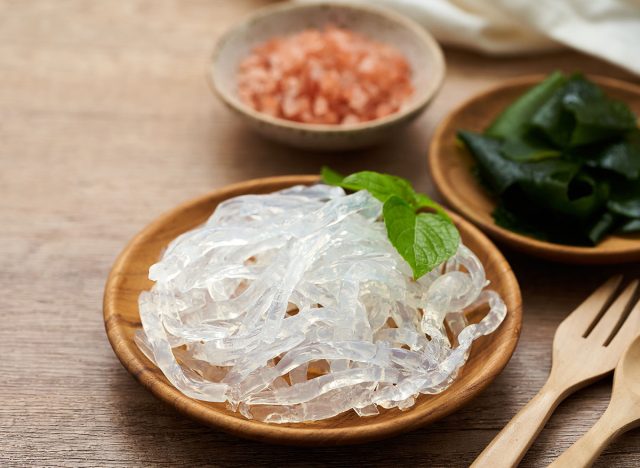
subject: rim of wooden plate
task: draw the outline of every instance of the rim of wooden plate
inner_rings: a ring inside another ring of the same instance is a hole
[[[156,261],[163,248],[179,234],[204,222],[217,204],[226,199],[247,193],[267,193],[297,184],[312,184],[318,181],[317,175],[302,175],[264,178],[233,184],[182,204],[161,216],[146,227],[133,238],[118,257],[109,275],[105,289],[103,307],[106,332],[115,353],[125,368],[145,387],[157,397],[183,414],[204,424],[244,438],[279,444],[309,446],[354,444],[390,437],[433,422],[457,410],[486,388],[507,364],[517,344],[521,326],[521,297],[518,282],[507,261],[489,239],[476,228],[456,215],[452,216],[466,242],[478,255],[495,287],[501,294],[508,308],[507,316],[499,328],[491,335],[479,338],[474,345],[468,361],[451,387],[438,395],[421,395],[413,408],[407,411],[381,409],[380,415],[372,417],[359,417],[350,411],[324,421],[290,424],[270,424],[248,419],[227,409],[223,403],[207,403],[187,397],[170,384],[159,369],[145,357],[137,347],[133,339],[135,331],[141,327],[137,303],[138,294],[152,285],[147,276],[149,266]]]
[[[466,150],[455,143],[455,131],[462,127],[458,124],[465,116],[477,111],[480,116],[476,120],[475,128],[466,128],[473,131],[483,131],[504,107],[503,105],[492,107],[492,102],[504,100],[499,96],[511,95],[518,96],[529,87],[541,81],[546,75],[538,74],[524,76],[506,80],[479,93],[464,101],[445,117],[436,129],[430,145],[428,159],[431,176],[437,189],[451,207],[476,225],[491,237],[521,252],[545,259],[564,263],[587,264],[603,264],[626,263],[640,260],[640,236],[634,235],[624,236],[610,235],[595,247],[572,246],[547,242],[510,231],[495,224],[490,214],[495,206],[495,202],[473,177],[470,170],[474,162]],[[597,83],[609,94],[616,98],[625,100],[636,113],[640,115],[640,87],[636,85],[616,79],[594,75],[586,75],[589,79]],[[512,102],[511,98],[505,104]],[[629,103],[631,97],[634,101]]]

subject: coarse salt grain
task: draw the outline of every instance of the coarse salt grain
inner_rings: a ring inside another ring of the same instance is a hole
[[[410,67],[404,56],[394,48],[345,29],[329,26],[322,30],[310,29],[292,35],[274,38],[256,47],[248,57],[241,62],[238,74],[238,93],[241,100],[255,109],[271,116],[299,122],[321,124],[353,124],[381,118],[398,111],[413,92]]]

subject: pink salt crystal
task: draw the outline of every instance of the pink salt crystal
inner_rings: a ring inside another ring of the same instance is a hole
[[[381,118],[391,114],[394,112],[393,107],[388,104],[384,103],[380,103],[376,108],[375,112],[376,118]]]
[[[352,114],[348,114],[342,118],[341,123],[344,124],[352,124],[359,123],[360,119],[356,115]]]
[[[260,111],[275,117],[279,116],[280,103],[279,99],[273,95],[264,95],[259,97],[259,102],[256,108]]]
[[[259,111],[276,117],[307,123],[336,124],[348,125],[383,117],[398,111],[413,91],[411,83],[411,70],[404,56],[394,48],[371,40],[361,35],[342,28],[327,27],[322,30],[310,29],[288,36],[274,38],[256,47],[249,56],[241,62],[238,72],[238,95],[242,101]]]
[[[329,107],[327,99],[323,95],[319,95],[314,99],[313,109],[313,113],[317,116],[322,116],[327,114]]]
[[[349,97],[349,104],[351,108],[356,112],[362,113],[369,102],[370,96],[365,93],[360,86],[357,85],[352,87],[348,95]]]

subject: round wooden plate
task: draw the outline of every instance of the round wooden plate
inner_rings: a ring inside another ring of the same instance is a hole
[[[501,294],[508,308],[508,314],[501,326],[491,335],[479,338],[474,344],[468,361],[451,387],[437,395],[420,395],[414,407],[407,411],[381,409],[381,413],[373,417],[360,417],[350,411],[330,419],[311,423],[289,424],[269,424],[247,419],[228,409],[225,404],[198,401],[185,396],[170,384],[159,369],[144,356],[134,342],[134,332],[141,327],[137,302],[139,294],[153,285],[147,276],[149,268],[157,260],[168,243],[180,234],[203,223],[221,201],[240,195],[251,193],[267,193],[297,184],[311,184],[318,181],[318,176],[277,177],[253,180],[229,186],[181,205],[153,222],[135,236],[116,261],[109,276],[104,295],[104,320],[109,341],[124,367],[144,386],[156,396],[186,415],[205,424],[242,437],[281,444],[317,446],[359,443],[392,436],[438,420],[458,409],[487,387],[506,365],[515,348],[521,328],[521,296],[517,281],[509,265],[497,248],[477,229],[456,215],[452,215],[460,231],[464,243],[475,252],[483,264],[492,288]]]
[[[620,236],[611,234],[595,247],[579,247],[546,242],[507,230],[495,224],[491,214],[496,205],[495,200],[478,183],[471,170],[474,165],[473,159],[467,150],[456,143],[456,132],[460,129],[481,132],[511,103],[529,88],[543,79],[543,74],[512,79],[477,95],[466,101],[446,117],[438,127],[430,145],[429,160],[431,175],[437,188],[449,205],[469,219],[492,237],[520,251],[550,260],[572,263],[598,264],[640,261],[640,235]],[[609,96],[627,103],[636,114],[640,115],[640,87],[632,84],[609,78],[590,76],[589,78],[602,87]]]

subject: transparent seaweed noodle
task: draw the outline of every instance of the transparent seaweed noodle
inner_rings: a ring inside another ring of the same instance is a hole
[[[317,185],[310,187],[299,186],[266,195],[245,195],[221,203],[206,224],[175,239],[148,274],[156,284],[138,298],[143,329],[135,336],[139,346],[181,393],[203,401],[224,402],[247,417],[275,423],[296,422],[324,419],[352,409],[362,416],[378,414],[378,407],[409,409],[419,394],[439,393],[450,385],[465,362],[474,339],[493,332],[507,315],[504,303],[495,292],[485,289],[488,284],[480,261],[462,244],[454,257],[415,282],[410,268],[388,241],[381,217],[381,203],[364,190],[347,196],[341,188]],[[489,311],[479,323],[468,323],[463,311],[487,303]]]

